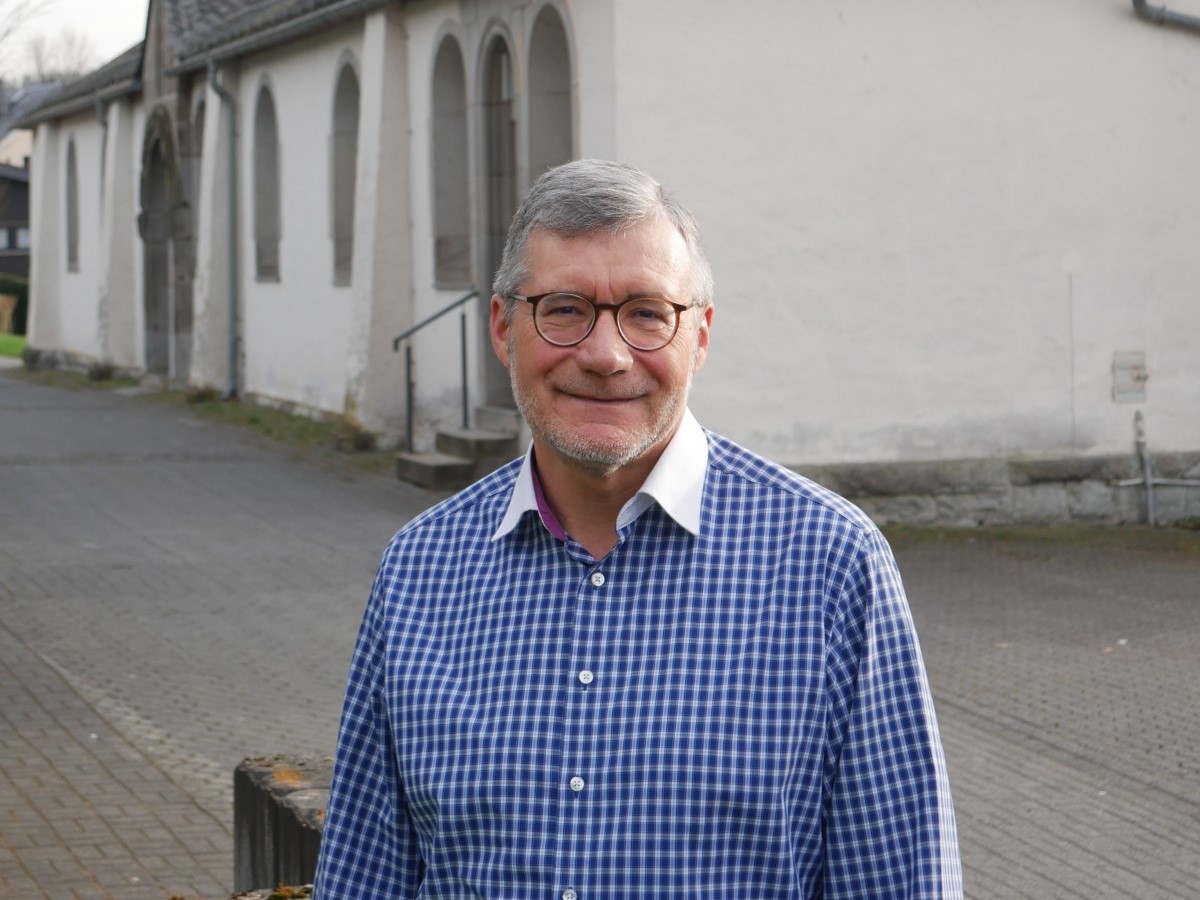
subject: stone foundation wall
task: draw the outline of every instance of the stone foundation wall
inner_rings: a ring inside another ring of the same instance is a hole
[[[957,461],[793,467],[796,471],[850,499],[881,525],[900,523],[956,527],[1081,522],[1100,524],[1134,524],[1148,521],[1145,485],[1121,486],[1120,481],[1144,477],[1139,459],[1131,455],[1082,458],[961,460]],[[1153,477],[1198,482],[1193,485],[1154,485],[1155,522],[1165,524],[1200,517],[1200,452],[1165,454],[1153,458]]]

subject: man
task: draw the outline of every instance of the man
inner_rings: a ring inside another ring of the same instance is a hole
[[[693,217],[645,174],[629,166],[586,159],[551,170],[535,183],[514,220],[491,302],[491,337],[533,438],[528,454],[408,523],[387,547],[353,657],[317,881],[321,898],[666,898],[937,897],[962,895],[955,826],[936,722],[899,575],[884,539],[860,511],[822,488],[701,428],[686,408],[691,381],[706,359],[713,316],[712,281]]]

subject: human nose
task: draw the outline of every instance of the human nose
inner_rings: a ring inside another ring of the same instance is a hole
[[[611,375],[628,369],[632,362],[632,354],[629,347],[621,336],[617,324],[615,307],[597,308],[597,318],[590,333],[577,347],[577,356],[582,367],[600,374]]]

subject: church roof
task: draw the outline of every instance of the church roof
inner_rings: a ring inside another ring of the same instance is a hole
[[[71,114],[91,107],[95,102],[106,100],[136,92],[141,86],[142,43],[138,43],[103,66],[77,79],[62,85],[60,90],[42,97],[21,115],[13,127],[29,127],[43,121]]]
[[[297,38],[386,4],[390,0],[165,0],[172,48],[178,61],[177,72],[197,68],[211,58],[227,59]]]
[[[56,80],[26,86],[8,93],[0,104],[0,138],[15,128],[22,119],[43,104],[47,102],[63,88],[62,82]]]
[[[172,75],[201,68],[211,60],[220,62],[293,40],[399,0],[162,0],[171,49],[177,64],[166,73]],[[141,86],[144,43],[139,43],[102,67],[66,85],[53,97],[44,97],[24,109],[12,127],[29,127],[43,121],[78,112],[96,103],[139,91]]]

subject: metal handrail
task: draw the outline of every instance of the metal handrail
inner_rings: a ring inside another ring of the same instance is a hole
[[[405,348],[406,418],[406,445],[409,452],[413,452],[413,433],[415,393],[412,372],[412,347],[410,342]],[[473,290],[457,300],[403,332],[393,339],[393,352],[398,352],[401,343],[408,339],[427,326],[479,296],[479,291]],[[466,313],[464,309],[460,318],[460,364],[461,386],[462,424],[463,429],[469,428],[469,409],[467,375],[467,332]]]

